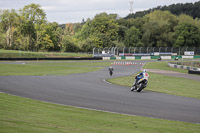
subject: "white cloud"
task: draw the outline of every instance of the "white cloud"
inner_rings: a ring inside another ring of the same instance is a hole
[[[55,6],[42,6],[41,8],[44,10],[49,11],[57,9],[57,7]]]

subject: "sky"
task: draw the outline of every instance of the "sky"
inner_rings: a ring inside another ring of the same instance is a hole
[[[113,13],[119,15],[119,17],[123,17],[127,16],[130,12],[130,1],[133,1],[133,12],[141,11],[160,6],[175,4],[180,3],[193,3],[198,1],[200,0],[0,0],[0,9],[4,10],[5,9],[14,9],[18,10],[23,8],[23,7],[32,3],[37,4],[39,4],[44,11],[45,11],[47,19],[50,22],[56,22],[60,24],[82,22],[83,19],[86,20],[89,18],[92,19],[97,14],[105,12],[109,14]]]

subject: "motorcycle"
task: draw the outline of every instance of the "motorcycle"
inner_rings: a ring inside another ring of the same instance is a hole
[[[161,61],[161,57],[160,57],[156,60]]]
[[[136,78],[136,80],[132,87],[131,86],[131,91],[137,90],[135,91],[140,92],[143,90],[143,89],[147,87],[148,79],[148,74],[146,73],[145,72],[144,76],[136,76],[135,80]]]
[[[179,58],[177,57],[173,60],[178,61]]]

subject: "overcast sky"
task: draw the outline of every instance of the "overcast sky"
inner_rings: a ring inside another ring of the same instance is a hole
[[[53,22],[57,22],[60,24],[77,22],[81,22],[84,17],[86,21],[88,17],[92,19],[96,14],[100,13],[105,12],[109,14],[114,13],[119,15],[119,17],[124,17],[128,15],[130,11],[130,1],[133,1],[133,12],[146,10],[152,8],[159,6],[170,5],[172,4],[192,2],[193,3],[198,1],[200,0],[0,0],[0,9],[21,9],[26,5],[33,3],[41,5],[42,9],[45,11],[48,21]]]

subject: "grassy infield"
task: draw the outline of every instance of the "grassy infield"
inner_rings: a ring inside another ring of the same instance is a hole
[[[101,69],[103,68],[99,66],[107,66],[111,64],[108,62],[101,63],[97,62],[96,63],[84,62],[80,62],[62,63],[54,63],[48,62],[50,63],[35,63],[33,64],[29,63],[25,64],[0,64],[0,75],[41,75],[66,75],[78,73],[84,73],[94,71]],[[92,66],[96,66],[97,67],[92,67]]]
[[[93,111],[71,107],[52,104],[24,98],[12,96],[6,94],[0,93],[0,132],[4,133],[5,132],[10,133],[14,132],[25,133],[33,133],[38,132],[45,133],[57,132],[80,133],[112,133],[110,132],[119,133],[145,133],[176,133],[196,133],[200,132],[200,125],[198,124],[189,123],[174,121],[164,120],[144,117],[134,116],[129,116],[109,113],[97,111]],[[106,66],[110,63],[101,63],[101,65],[97,63],[67,63],[68,64],[59,63],[55,64],[51,63],[37,64],[14,65],[12,64],[0,64],[0,75],[39,75],[70,74],[76,72],[78,69],[78,72],[83,72],[94,71],[102,68],[99,67],[79,67],[82,66],[93,66],[96,64],[96,66]],[[187,80],[180,78],[173,78],[150,73],[150,77],[151,81],[147,89],[155,91],[163,92],[173,94],[186,96],[200,98],[198,89],[200,85],[200,83],[195,81]],[[112,79],[111,81],[122,85],[125,81],[128,85],[132,83],[133,76],[128,77]],[[168,69],[175,70],[171,68],[165,67],[166,64],[162,62],[158,64],[151,64],[144,66],[147,68],[152,68],[163,67],[163,69]],[[193,88],[194,93],[188,94],[187,87]],[[155,79],[159,78],[159,82]],[[177,84],[173,85],[174,81]],[[152,84],[157,82],[157,85]],[[163,87],[159,87],[162,85]],[[180,90],[180,94],[178,93]]]
[[[174,95],[183,96],[187,97],[200,98],[200,92],[199,85],[200,87],[200,82],[183,78],[179,78],[175,77],[171,78],[170,76],[166,76],[152,73],[149,73],[150,77],[149,76],[150,82],[148,83],[148,87],[144,89],[159,92],[166,93]],[[149,63],[144,66],[144,68],[149,69],[159,69],[172,71],[176,71],[180,72],[187,73],[187,70],[183,70],[174,68],[171,68],[167,66],[167,62],[156,62],[152,63]],[[116,78],[114,79],[110,79],[107,81],[120,85],[127,86],[131,86],[133,82],[133,77],[136,75],[132,75],[132,76]]]
[[[41,58],[56,57],[92,57],[92,54],[82,54],[72,53],[56,52],[29,52],[25,51],[9,50],[4,50],[0,49],[0,58]]]

